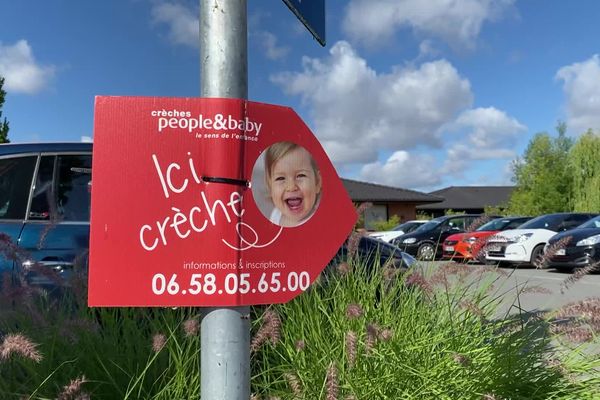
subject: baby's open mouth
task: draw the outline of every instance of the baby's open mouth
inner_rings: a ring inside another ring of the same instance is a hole
[[[293,211],[300,211],[302,208],[303,199],[300,197],[293,197],[285,200],[285,202],[290,210]]]

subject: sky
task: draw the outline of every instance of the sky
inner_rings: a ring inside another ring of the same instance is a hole
[[[593,0],[326,0],[326,47],[321,47],[281,0],[248,0],[248,64],[249,100],[293,107],[319,139],[341,177],[426,192],[450,186],[512,184],[511,165],[538,131],[555,134],[558,121],[566,122],[569,135],[576,137],[588,129],[600,130],[600,26],[600,2]],[[10,124],[9,138],[12,142],[93,140],[93,111],[95,95],[193,97],[200,94],[199,1],[182,0],[0,0],[0,71],[7,94],[2,112]]]

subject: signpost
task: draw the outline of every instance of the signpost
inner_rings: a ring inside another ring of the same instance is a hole
[[[247,400],[250,396],[250,330],[249,305],[286,302],[305,291],[332,257],[355,223],[356,213],[334,169],[314,135],[290,108],[247,102],[247,0],[200,1],[201,99],[169,98],[97,97],[95,113],[92,204],[88,301],[90,306],[206,306],[201,325],[201,395],[204,400]],[[323,47],[325,43],[325,0],[283,0]],[[270,198],[272,211],[265,212],[265,196]]]
[[[317,41],[319,42],[321,46],[326,46],[325,15],[325,0],[283,0],[290,9],[306,27]]]

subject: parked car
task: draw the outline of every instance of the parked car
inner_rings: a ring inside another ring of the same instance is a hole
[[[382,240],[389,243],[395,238],[404,234],[409,233],[415,230],[428,221],[426,220],[410,220],[396,226],[388,231],[378,231],[369,233],[369,236]]]
[[[485,260],[485,255],[481,250],[486,243],[489,237],[501,231],[515,229],[533,217],[505,217],[493,219],[482,225],[474,231],[452,235],[446,238],[443,245],[443,258],[457,260],[466,261],[473,260],[476,256],[478,260]]]
[[[0,255],[0,274],[6,271],[21,271],[31,284],[52,284],[52,279],[45,274],[35,272],[37,267],[41,265],[53,271],[60,277],[68,277],[76,261],[86,262],[89,243],[90,189],[92,161],[92,143],[46,143],[42,144],[0,144],[0,248],[5,253]],[[18,250],[13,247],[18,244]]]
[[[598,214],[584,213],[555,213],[542,215],[530,220],[516,229],[503,231],[493,236],[488,242],[485,249],[486,253],[486,261],[491,263],[500,262],[505,262],[513,264],[529,264],[533,265],[538,258],[542,254],[544,247],[550,238],[559,232],[567,231],[576,227],[596,216]]]
[[[588,221],[574,229],[559,233],[549,239],[545,249],[564,238],[569,238],[564,247],[560,246],[553,255],[549,255],[549,258],[547,266],[563,270],[572,270],[579,267],[586,267],[600,262],[600,215]]]
[[[442,216],[431,220],[412,232],[393,239],[392,244],[396,245],[405,252],[415,257],[420,260],[433,260],[441,256],[442,252],[442,244],[447,237],[453,234],[464,232],[477,218],[482,216],[479,214],[463,214],[459,215]]]
[[[356,247],[356,255],[369,271],[379,266],[383,266],[387,265],[405,270],[414,266],[417,261],[414,257],[404,252],[396,246],[373,237],[367,236],[361,236]],[[348,240],[340,247],[332,263],[333,264],[347,260],[348,256],[348,249],[349,245]]]

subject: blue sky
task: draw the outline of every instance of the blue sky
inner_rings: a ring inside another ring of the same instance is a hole
[[[292,106],[317,135],[342,177],[425,191],[452,185],[510,185],[510,162],[522,154],[531,137],[540,130],[554,133],[557,120],[566,121],[570,135],[577,136],[589,128],[600,129],[600,23],[600,2],[593,0],[556,1],[538,0],[326,0],[327,46],[321,47],[280,0],[249,0],[249,100]],[[198,1],[136,0],[70,1],[0,0],[0,75],[5,76],[6,101],[2,111],[10,123],[9,137],[13,142],[85,140],[93,136],[93,107],[95,95],[195,97],[199,95]]]

